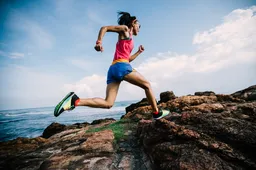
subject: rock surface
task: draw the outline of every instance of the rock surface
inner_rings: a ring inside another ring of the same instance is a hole
[[[138,144],[138,140],[135,136],[136,132],[136,127],[134,122],[124,121],[122,124],[125,129],[125,132],[120,140],[116,141],[114,132],[109,129],[102,130],[98,132],[87,132],[91,129],[103,128],[116,122],[114,119],[95,120],[92,124],[87,123],[77,124],[67,126],[56,123],[51,124],[45,129],[44,133],[50,136],[46,138],[40,137],[30,139],[26,138],[18,138],[14,140],[0,143],[0,169],[9,170],[15,169],[16,170],[41,169],[39,170],[72,169],[105,170],[128,169],[144,170],[149,169],[152,167],[151,163]],[[55,128],[56,133],[53,132]]]
[[[0,142],[0,169],[17,169],[21,170],[34,169],[38,169],[45,170],[52,169],[119,170],[155,170],[184,169],[192,170],[215,169],[219,170],[234,169],[256,169],[256,159],[255,155],[256,147],[256,99],[253,97],[256,91],[255,85],[248,88],[232,94],[233,95],[216,94],[210,91],[206,92],[195,93],[195,95],[176,97],[170,92],[164,92],[158,106],[170,110],[170,114],[164,118],[159,120],[152,120],[151,109],[146,99],[143,100],[126,108],[127,112],[119,122],[112,119],[107,119],[97,120],[90,124],[85,122],[68,126],[54,123],[47,127],[41,137],[33,138],[18,138],[14,140],[5,142]],[[122,130],[123,127],[122,136],[118,136],[116,130]]]
[[[143,98],[142,100],[136,103],[129,105],[131,106],[126,107],[126,113],[131,111],[139,107],[145,106],[149,105],[147,98]]]
[[[214,92],[210,91],[207,91],[203,92],[195,92],[195,95],[198,96],[213,96],[216,94]]]
[[[151,156],[151,160],[157,169],[194,169],[198,170],[203,169],[256,169],[256,159],[255,155],[256,147],[256,100],[245,102],[249,98],[245,98],[243,94],[246,93],[255,94],[251,87],[249,93],[246,89],[238,93],[241,95],[216,95],[213,93],[200,94],[199,96],[186,96],[180,97],[162,104],[163,107],[172,111],[170,115],[160,120],[154,121],[150,119],[146,120],[140,120],[137,130],[137,134],[141,144],[147,154]],[[139,114],[135,111],[129,116],[133,117]]]
[[[255,101],[256,99],[256,85],[252,85],[254,86],[251,86],[243,90],[233,93],[232,96],[235,97],[243,99],[249,101]]]
[[[160,99],[159,103],[166,102],[170,100],[177,98],[176,97],[173,92],[174,91],[168,91],[160,93]]]

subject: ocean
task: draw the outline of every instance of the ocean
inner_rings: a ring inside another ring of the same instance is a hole
[[[108,118],[113,118],[119,120],[121,116],[125,114],[125,108],[131,104],[138,101],[125,101],[121,102],[116,102],[111,109],[103,109],[84,107],[78,107],[71,111],[67,111],[62,113],[58,118],[53,115],[54,107],[50,107],[34,108],[26,109],[4,110],[0,110],[0,141],[6,141],[14,139],[18,137],[26,137],[31,138],[41,136],[43,132],[51,123],[56,122],[62,124],[69,125],[77,123],[81,123],[86,122],[90,123],[94,120]]]

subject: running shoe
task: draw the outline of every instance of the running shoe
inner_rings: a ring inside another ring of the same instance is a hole
[[[168,110],[159,109],[159,110],[158,114],[154,114],[153,112],[153,118],[156,119],[160,119],[166,116],[171,112]]]
[[[79,99],[79,97],[73,92],[71,92],[67,94],[55,108],[54,112],[54,116],[56,116],[56,117],[60,115],[63,112],[69,110],[69,111],[74,109],[75,107],[75,101]]]

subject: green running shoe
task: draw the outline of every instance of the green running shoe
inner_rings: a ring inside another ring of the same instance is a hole
[[[62,100],[55,108],[54,112],[54,116],[58,117],[56,116],[58,116],[63,112],[67,110],[73,110],[75,107],[75,101],[80,98],[73,92],[71,92],[67,94]]]
[[[158,119],[160,119],[166,116],[171,112],[168,110],[159,109],[159,113],[158,114],[154,114],[153,112],[153,118],[157,120]]]

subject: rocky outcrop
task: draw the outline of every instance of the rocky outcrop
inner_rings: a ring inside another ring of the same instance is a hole
[[[115,119],[111,118],[105,118],[107,119],[101,119],[95,120],[90,124],[92,125],[101,124],[104,123],[108,123],[106,124],[110,123],[115,122]]]
[[[151,160],[157,169],[194,169],[198,170],[202,169],[256,169],[256,160],[255,156],[256,146],[256,101],[245,102],[246,98],[240,97],[234,97],[237,95],[215,95],[207,93],[199,96],[184,96],[167,102],[161,105],[163,107],[172,111],[171,114],[163,119],[154,121],[150,119],[146,120],[144,119],[140,120],[137,130],[137,134],[141,145],[147,154],[151,156]],[[138,109],[130,113],[131,119],[138,114]],[[256,91],[250,91],[250,95]]]
[[[53,123],[47,127],[44,131],[42,135],[43,138],[48,138],[55,134],[56,134],[65,130],[66,129],[66,125],[63,125],[55,122]]]
[[[41,137],[46,138],[48,138],[54,135],[55,134],[59,133],[66,130],[73,129],[80,129],[90,125],[90,123],[85,122],[83,123],[78,123],[71,125],[67,126],[67,125],[60,124],[56,122],[50,124],[44,131]],[[105,118],[107,119],[102,119],[94,120],[91,124],[92,125],[98,125],[96,124],[105,125],[109,124],[116,121],[112,118]]]
[[[48,138],[54,135],[55,134],[59,133],[65,130],[72,129],[77,129],[85,127],[89,125],[90,124],[86,122],[82,123],[78,123],[71,125],[68,126],[54,122],[55,123],[50,124],[44,131],[41,137],[46,138]],[[100,120],[99,121],[100,123]]]
[[[198,96],[213,96],[216,94],[214,92],[210,91],[207,91],[203,92],[195,92],[195,95]]]
[[[176,97],[173,92],[174,91],[168,91],[160,93],[160,99],[159,103],[166,102],[170,100],[177,98]]]
[[[231,95],[234,97],[239,98],[249,101],[255,101],[256,99],[256,85],[252,85],[254,86],[251,86],[243,90],[236,92]]]
[[[67,126],[56,123],[54,123],[47,127],[44,133],[49,132],[50,136],[48,139],[40,137],[30,139],[26,138],[18,138],[14,140],[0,143],[0,169],[9,170],[13,169],[18,170],[38,169],[42,170],[69,169],[107,170],[126,169],[133,169],[140,170],[149,169],[152,167],[151,163],[138,144],[137,139],[135,136],[136,132],[136,123],[127,121],[120,121],[120,128],[124,128],[125,132],[117,141],[115,132],[109,128],[113,124],[118,123],[112,119],[102,119],[96,121],[92,124],[85,123],[81,124],[76,124]],[[59,133],[54,133],[54,129],[58,132]],[[100,132],[96,130],[100,128]]]
[[[114,158],[114,148],[113,144],[114,136],[113,132],[110,130],[105,130],[100,132],[96,132],[91,134],[86,134],[84,129],[82,130],[70,130],[70,131],[55,137],[55,140],[52,139],[48,144],[48,149],[53,147],[56,152],[42,162],[39,169],[43,170],[54,169],[109,169],[111,165]],[[53,146],[58,143],[64,144],[62,146],[55,147]],[[61,141],[57,140],[61,138]]]
[[[163,92],[159,102],[158,106],[165,109],[169,109],[171,113],[163,119],[157,120],[152,120],[152,110],[145,99],[126,108],[127,112],[118,122],[113,119],[107,119],[95,120],[90,124],[85,122],[67,126],[56,123],[53,123],[46,128],[42,136],[30,139],[26,138],[18,138],[14,140],[0,143],[0,169],[27,169],[39,169],[43,170],[54,169],[62,169],[115,170],[119,169],[144,170],[159,170],[180,169],[197,170],[214,169],[218,170],[235,169],[256,169],[256,160],[255,156],[256,146],[256,100],[252,97],[255,93],[255,85],[244,90],[231,94],[233,95],[216,94],[212,91],[196,93],[193,95],[177,97],[171,92]]]
[[[131,106],[126,107],[126,113],[131,111],[139,107],[145,106],[149,105],[147,98],[143,98],[142,100],[136,103],[129,105]]]

